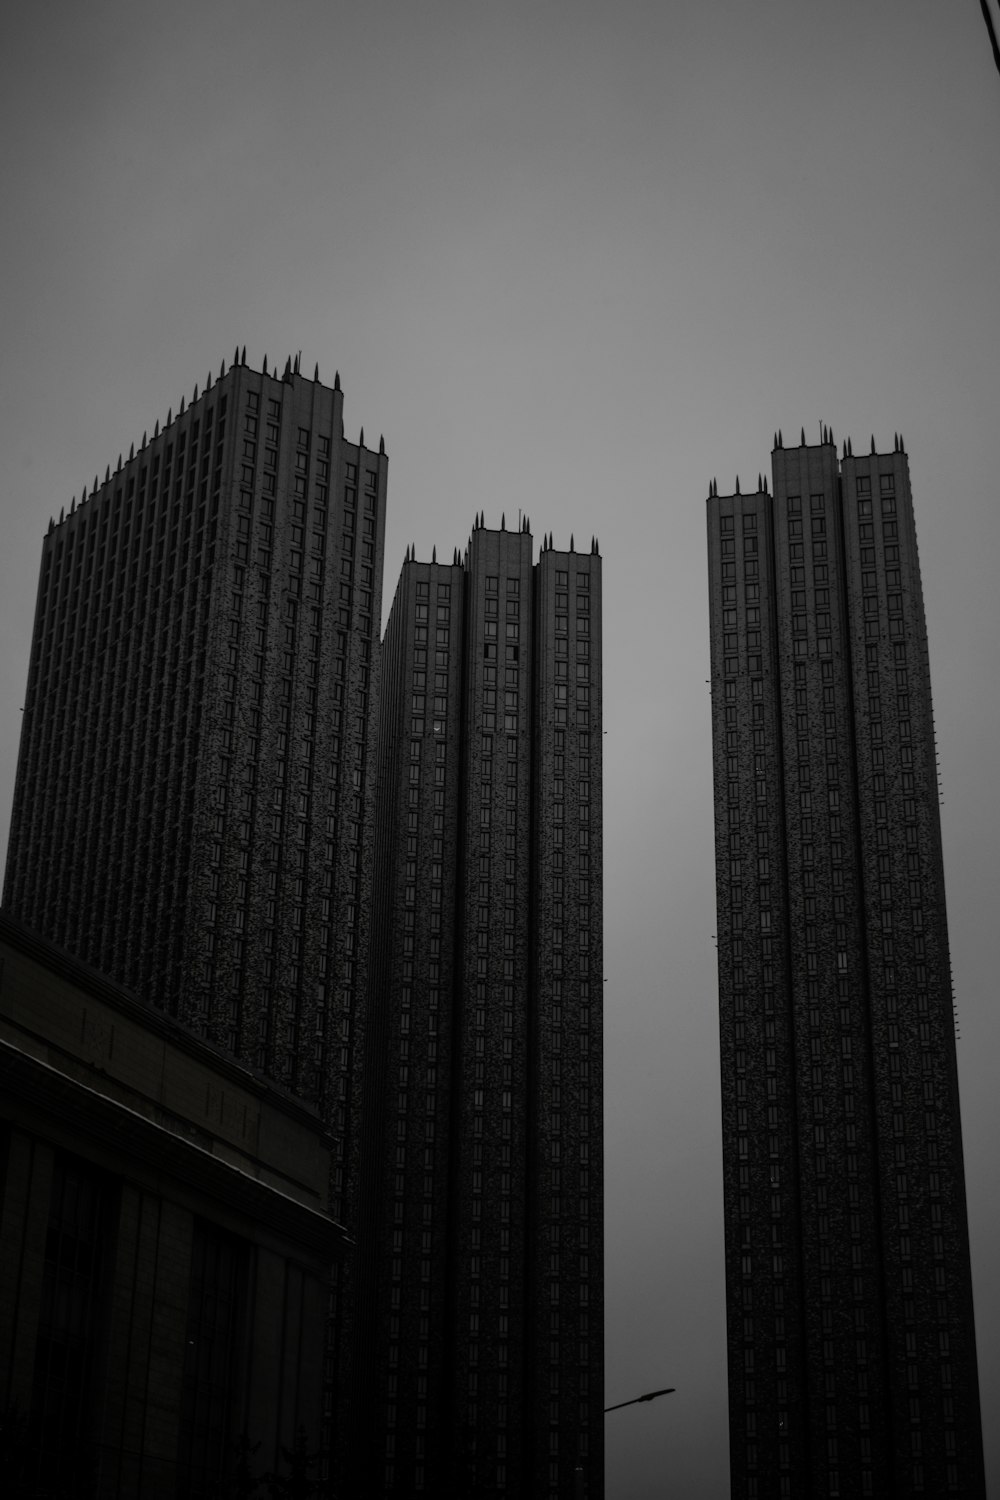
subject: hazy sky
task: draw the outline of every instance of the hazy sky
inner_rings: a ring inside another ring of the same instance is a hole
[[[864,451],[872,432],[884,451],[902,430],[909,454],[925,585],[937,722],[988,1474],[1000,1488],[1000,1089],[996,965],[1000,613],[997,420],[1000,356],[1000,89],[978,0],[657,0],[653,3],[336,3],[320,0],[152,5],[34,1],[7,16],[0,70],[0,186],[4,215],[0,377],[0,860],[6,841],[42,534],[50,518],[244,343],[252,366],[302,350],[304,370],[343,378],[348,436],[384,434],[390,462],[386,605],[410,541],[420,557],[464,543],[478,509],[492,526],[522,509],[561,546],[600,536],[605,584],[607,1402],[669,1384],[677,1394],[608,1417],[608,1500],[713,1500],[728,1493],[715,933],[704,505],[710,479],[755,487],[777,428],[818,441],[821,421]]]

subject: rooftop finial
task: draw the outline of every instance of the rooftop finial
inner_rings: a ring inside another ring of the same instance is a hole
[[[185,410],[185,398],[182,396],[179,407],[178,416],[183,415]]]
[[[871,453],[874,454],[876,453],[876,446],[874,436],[872,433],[871,440]]]
[[[134,444],[130,445],[129,461],[132,461],[134,458]]]
[[[225,374],[225,363],[223,358],[220,364],[219,379],[224,378]]]
[[[360,448],[364,448],[365,444],[364,439],[364,430],[362,426],[360,430],[359,445]]]
[[[738,497],[740,494],[740,484],[738,474],[735,481],[735,493]]]
[[[314,372],[314,382],[317,383],[319,382],[319,377],[318,360],[315,365]]]
[[[339,372],[340,371],[336,371],[333,389],[336,391],[341,391],[341,386]]]
[[[436,544],[432,549],[432,563],[436,564]]]
[[[380,456],[385,456],[385,450],[384,435],[380,434],[379,447],[379,452]]]
[[[158,418],[155,423],[154,430],[154,441],[159,435],[159,423]]]
[[[192,404],[196,403],[198,399],[198,386],[199,385],[195,384],[194,389],[192,400]]]
[[[263,360],[262,373],[267,376],[268,370],[268,362],[266,353]]]

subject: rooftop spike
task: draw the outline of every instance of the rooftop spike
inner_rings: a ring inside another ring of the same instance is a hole
[[[62,524],[64,520],[65,512],[64,508],[61,508],[60,513],[59,520],[59,524]]]
[[[432,547],[432,563],[436,564],[436,545]]]
[[[762,476],[759,470],[758,477],[758,484],[757,488],[759,493],[762,489]]]
[[[211,370],[209,370],[206,380],[205,389],[206,394],[211,388],[212,383],[212,379]]]
[[[232,360],[233,365],[238,365],[240,362],[240,351],[238,343],[234,352],[233,362]]]
[[[293,370],[294,374],[300,374],[300,362],[301,350],[296,355],[294,361]]]
[[[286,366],[282,378],[285,380],[290,380],[292,375],[292,365],[291,356],[289,356],[286,361]]]
[[[804,429],[804,425],[801,429],[800,442],[800,446],[805,446],[806,444]]]
[[[130,447],[129,461],[134,460],[134,443]]]
[[[334,387],[332,388],[336,391],[340,391],[341,389],[340,379],[338,370],[335,373]]]
[[[828,427],[828,442],[834,446],[835,446],[835,440],[833,431],[832,427]]]
[[[874,436],[872,433],[871,440],[871,453],[874,454],[876,453],[876,446]]]
[[[223,358],[220,364],[219,379],[221,380],[225,375],[225,363]]]
[[[505,512],[506,511],[502,512],[501,525],[501,531],[505,531]]]
[[[379,452],[380,456],[384,456],[385,452],[384,435],[380,434],[379,448]]]
[[[735,485],[735,493],[738,497],[740,494],[740,487],[739,478],[737,474]]]
[[[768,477],[765,472],[763,479],[763,488],[765,495],[769,493],[768,484]]]
[[[92,493],[96,493],[98,489],[98,476],[95,474],[93,489]]]
[[[198,399],[198,387],[195,383],[194,390],[192,400],[192,404],[196,403]]]
[[[71,517],[75,512],[75,494],[71,499],[70,513]]]
[[[571,533],[570,545],[569,549],[571,553],[575,551],[574,537]]]
[[[778,434],[778,447],[783,449],[783,436],[782,431],[779,427]]]
[[[185,400],[183,396],[182,396],[179,407],[178,414],[179,417],[184,414],[185,408]]]
[[[317,383],[319,382],[319,377],[318,360],[315,365],[314,372],[314,382]]]
[[[142,447],[144,450],[147,445],[147,434],[145,430],[144,431],[142,441]]]
[[[54,529],[55,524],[54,520],[52,516],[50,516],[48,530],[49,535]]]
[[[364,440],[364,431],[363,426],[360,430],[359,445],[360,448],[364,448],[365,445]]]
[[[122,468],[122,455],[123,454],[119,453],[117,466],[116,470],[116,474],[120,472]]]
[[[159,422],[157,418],[154,428],[154,441],[159,435]]]
[[[106,474],[105,483],[108,483],[110,480],[110,466],[106,466]]]
[[[263,375],[267,375],[268,371],[268,362],[266,354],[265,354],[263,362],[262,371]]]

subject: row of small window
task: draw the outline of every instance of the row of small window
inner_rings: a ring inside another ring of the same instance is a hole
[[[856,476],[856,494],[858,498],[870,498],[872,493],[870,476]],[[895,490],[895,476],[891,473],[883,473],[879,476],[880,484],[880,491],[883,497],[894,494]]]
[[[64,540],[68,555],[72,555],[74,541],[80,547],[88,537],[93,550],[99,528],[102,545],[110,536],[113,542],[123,522],[126,530],[133,516],[133,504],[137,491],[135,470],[128,475],[124,488],[119,484],[113,492],[104,489],[89,502],[81,501],[79,520],[64,534],[59,535],[52,553],[57,562],[62,558]],[[141,466],[138,471],[138,500],[135,513],[136,520],[140,520],[147,495],[147,482],[151,496],[155,496],[160,476],[161,453],[156,451],[148,465]],[[202,448],[203,474],[211,452],[211,427],[214,408],[209,407],[205,415]],[[190,461],[189,483],[193,483],[196,461],[194,455],[201,429],[200,419],[195,418],[190,430],[192,457]],[[215,435],[217,464],[221,463],[226,401],[223,397],[219,409],[219,425]],[[174,442],[166,444],[163,483],[166,490],[174,454]],[[185,453],[188,432],[181,432],[177,439],[177,461],[180,468]],[[111,502],[110,507],[103,505],[104,500]]]
[[[894,495],[883,495],[881,502],[881,512],[883,517],[896,516],[896,503]],[[871,499],[860,499],[858,503],[858,510],[859,518],[863,520],[873,515]],[[896,535],[894,530],[891,535]]]
[[[157,561],[161,560],[165,549],[176,552],[180,543],[205,526],[208,496],[206,480],[199,493],[199,510],[196,517],[193,499],[190,506],[182,507],[179,498],[171,509],[168,501],[142,525],[141,507],[133,528],[127,516],[121,528],[117,516],[109,534],[104,528],[98,543],[96,528],[91,531],[89,543],[85,544],[82,528],[76,530],[76,548],[71,531],[64,556],[61,538],[54,550],[47,550],[44,556],[40,592],[43,603],[52,608],[59,602],[65,615],[72,580],[78,589],[82,582],[84,565],[88,571],[88,594],[91,599],[105,581],[122,586],[125,578],[125,566],[130,559],[135,566],[145,549],[147,565],[152,558],[154,543],[158,540]],[[217,470],[213,488],[212,519],[218,515],[220,474]],[[168,544],[167,529],[172,514],[173,528]],[[70,578],[75,564],[76,578]]]

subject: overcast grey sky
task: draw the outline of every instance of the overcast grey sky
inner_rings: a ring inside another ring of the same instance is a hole
[[[1000,89],[978,0],[675,0],[520,4],[220,0],[164,5],[36,2],[7,16],[0,81],[5,274],[0,285],[0,859],[6,842],[42,534],[49,518],[245,342],[253,366],[303,350],[303,369],[342,374],[348,435],[385,436],[390,463],[386,601],[391,599],[405,547],[462,546],[478,509],[492,526],[521,508],[560,545],[598,533],[605,562],[606,846],[607,1402],[669,1383],[676,1395],[608,1417],[608,1500],[708,1500],[728,1494],[716,977],[704,501],[713,474],[725,491],[767,469],[773,430],[818,441],[821,420],[862,449],[906,438],[920,535],[944,795],[944,827],[988,1474],[1000,1487],[1000,1182],[996,970],[1000,594],[996,435],[1000,353]]]

